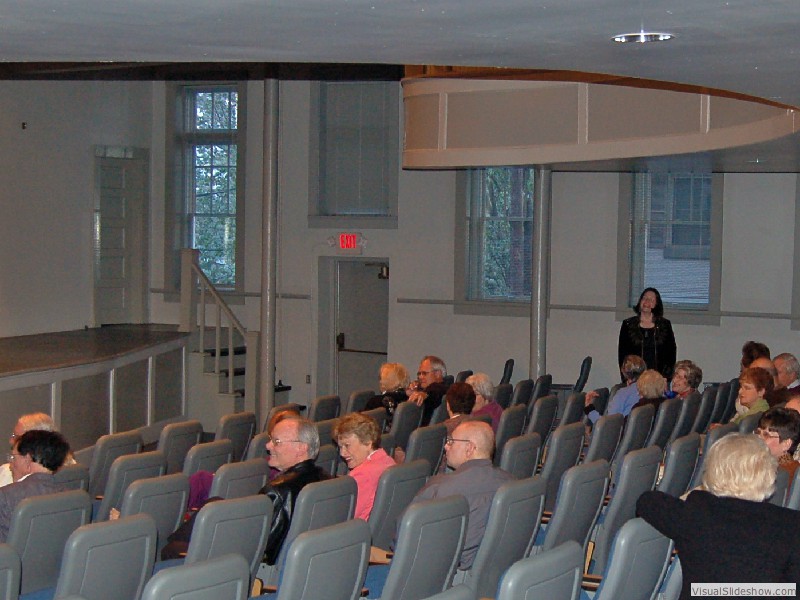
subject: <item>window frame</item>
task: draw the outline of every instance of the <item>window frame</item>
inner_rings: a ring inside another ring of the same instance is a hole
[[[722,253],[724,176],[720,173],[711,173],[711,202],[710,229],[711,243],[709,257],[710,266],[709,277],[709,301],[705,308],[697,308],[690,305],[665,304],[665,315],[672,323],[720,326],[720,301],[722,266]],[[635,197],[634,199],[635,172],[620,173],[618,216],[616,304],[616,320],[621,321],[633,315],[630,297],[633,278],[632,269],[634,264],[633,255]]]

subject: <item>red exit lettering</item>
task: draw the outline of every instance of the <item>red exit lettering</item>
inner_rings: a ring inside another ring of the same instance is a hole
[[[353,233],[341,233],[339,236],[339,245],[340,249],[357,249],[357,235]]]

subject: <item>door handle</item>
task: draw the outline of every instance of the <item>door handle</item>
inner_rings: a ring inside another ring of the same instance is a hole
[[[337,348],[340,351],[344,349],[345,347],[345,335],[342,331],[336,336],[336,340]]]

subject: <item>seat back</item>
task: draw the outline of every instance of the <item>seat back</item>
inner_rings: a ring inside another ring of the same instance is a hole
[[[263,558],[272,521],[273,509],[272,501],[265,495],[258,494],[245,497],[207,503],[200,510],[197,515],[186,557],[185,564],[190,564],[207,560],[230,553],[239,553],[248,561],[251,577],[255,577],[259,565]]]
[[[372,534],[372,545],[385,550],[389,550],[394,539],[399,517],[426,482],[430,466],[424,460],[417,460],[390,467],[381,474],[376,491],[372,509],[368,521]]]
[[[532,400],[532,404],[528,408],[528,423],[526,429],[526,433],[538,433],[541,437],[543,446],[547,444],[548,437],[555,421],[558,410],[558,397],[555,395],[550,395]]]
[[[228,499],[239,498],[256,494],[266,485],[269,475],[269,464],[264,458],[257,458],[223,465],[215,472],[209,493],[209,497],[220,497]]]
[[[747,416],[743,418],[739,421],[738,428],[739,433],[753,433],[759,422],[764,411],[760,411],[753,414]]]
[[[166,462],[164,455],[158,451],[121,456],[115,460],[111,467],[102,501],[92,520],[96,522],[108,520],[111,508],[120,508],[126,490],[132,482],[141,479],[160,476],[165,474]]]
[[[232,461],[233,453],[233,445],[230,439],[220,439],[209,442],[197,444],[190,448],[186,456],[183,468],[183,473],[190,476],[199,471],[215,472],[219,467]]]
[[[262,432],[253,436],[249,444],[245,454],[244,460],[250,460],[258,458],[263,458],[267,457],[266,444],[269,438],[269,434],[266,432]]]
[[[569,540],[577,542],[585,552],[591,532],[601,508],[609,484],[609,465],[605,460],[599,460],[570,468],[562,477],[551,520],[547,526],[542,544],[533,547],[532,552],[536,553],[554,548]]]
[[[723,420],[727,409],[727,403],[730,390],[730,382],[723,382],[715,389],[717,391],[712,412],[709,423],[717,423],[728,422]]]
[[[370,529],[363,520],[356,519],[303,533],[295,539],[288,551],[286,565],[278,593],[278,600],[318,600],[324,598],[334,598],[356,600],[360,597],[370,555]]]
[[[141,600],[224,600],[247,600],[250,591],[248,566],[244,558],[237,554],[231,554],[197,563],[161,570],[152,577],[145,587]]]
[[[467,573],[465,583],[475,591],[478,597],[492,597],[495,593],[503,573],[514,563],[528,554],[538,530],[544,506],[544,497],[546,490],[546,482],[540,477],[532,477],[507,483],[498,489],[494,497],[489,514],[486,529],[471,569]]]
[[[374,409],[363,411],[363,414],[372,418],[375,419],[378,424],[380,430],[384,431],[387,420],[387,414],[386,409],[382,406],[381,406]]]
[[[611,468],[613,472],[618,471],[617,466],[628,452],[639,449],[643,447],[648,436],[653,420],[655,409],[653,405],[649,404],[633,409],[627,418],[621,439],[618,445],[613,458]]]
[[[166,545],[168,536],[179,527],[186,511],[189,493],[189,478],[181,472],[157,477],[137,480],[129,486],[124,496],[120,512],[122,517],[142,513],[148,514],[155,520],[158,536],[158,553]]]
[[[779,506],[784,506],[786,502],[787,498],[790,477],[788,471],[779,467],[777,470],[775,484],[775,490],[769,500],[770,503]]]
[[[583,553],[579,543],[572,541],[567,541],[559,546],[531,557],[519,561],[510,567],[503,577],[496,600],[514,600],[540,598],[549,599],[577,600],[580,590],[583,561]]]
[[[499,465],[503,469],[518,479],[522,479],[532,477],[535,473],[539,461],[541,446],[541,439],[538,433],[529,433],[511,439],[505,444]]]
[[[666,447],[668,441],[676,425],[681,408],[682,399],[676,398],[670,398],[663,401],[659,404],[655,419],[648,437],[644,447],[656,445],[663,451]]]
[[[336,418],[340,415],[341,403],[339,395],[323,395],[315,398],[310,405],[308,413],[308,419],[313,422],[322,421]]]
[[[506,360],[504,366],[503,373],[500,379],[500,384],[506,384],[510,383],[513,372],[514,365],[515,363],[514,359],[510,358]]]
[[[584,414],[585,394],[581,392],[573,392],[568,396],[561,416],[559,420],[559,425],[564,425],[574,423],[582,420]]]
[[[673,548],[672,541],[658,532],[641,518],[633,518],[624,524],[617,532],[601,584],[595,595],[595,600],[634,600],[654,597],[666,571]]]
[[[585,462],[590,462],[601,459],[611,463],[620,440],[625,423],[625,419],[622,414],[616,413],[602,416],[593,426],[590,441],[583,460]]]
[[[594,550],[590,567],[591,572],[598,573],[604,570],[615,534],[623,524],[636,516],[636,502],[643,493],[653,489],[659,469],[662,451],[657,445],[629,452],[622,461],[616,487],[596,531]]]
[[[256,418],[254,412],[247,412],[233,413],[222,416],[218,424],[214,440],[228,439],[231,441],[233,450],[232,461],[236,462],[242,460],[251,438],[255,435],[256,429]]]
[[[505,444],[512,438],[521,435],[524,429],[527,413],[527,409],[522,405],[518,405],[507,408],[505,408],[501,414],[498,425],[495,442],[494,464],[499,465]]]
[[[426,597],[443,591],[450,586],[459,561],[466,533],[469,505],[462,495],[446,497],[414,503],[404,512],[400,524],[395,551],[381,597],[396,600],[407,600]]]
[[[364,410],[368,401],[376,394],[371,388],[366,390],[358,390],[351,393],[342,411],[342,414],[346,414],[354,412],[360,412]]]
[[[431,474],[438,471],[447,435],[447,427],[442,423],[418,428],[413,431],[409,437],[408,445],[406,449],[406,461],[411,461],[419,459],[424,459],[431,465]]]
[[[431,418],[428,424],[436,424],[441,423],[448,419],[449,416],[447,410],[446,400],[442,397],[442,401],[439,406],[435,408],[431,416]]]
[[[656,488],[659,491],[678,497],[687,491],[698,460],[701,441],[701,435],[692,432],[671,442],[667,448],[663,475]]]
[[[25,498],[16,505],[11,518],[7,542],[17,553],[21,562],[21,582],[20,593],[24,594],[55,586],[58,578],[65,543],[74,530],[90,522],[91,512],[91,501],[89,495],[81,489]]]
[[[544,374],[536,379],[531,396],[531,402],[534,402],[545,396],[550,395],[552,384],[552,375],[548,374]]]
[[[676,423],[668,440],[669,443],[692,432],[694,423],[698,414],[701,400],[701,396],[699,392],[695,391],[687,395],[680,403],[680,408]]]
[[[339,448],[331,443],[329,443],[320,447],[318,454],[315,460],[315,465],[319,467],[332,476],[336,476],[339,456]]]
[[[138,431],[129,431],[100,436],[94,447],[89,468],[89,495],[93,498],[98,495],[103,494],[105,489],[109,472],[112,464],[118,457],[129,454],[141,453],[143,443],[141,435]]]
[[[499,383],[494,390],[494,399],[503,409],[507,409],[511,405],[511,401],[514,387],[509,383]]]
[[[593,401],[595,407],[599,414],[603,415],[605,412],[611,396],[611,393],[608,388],[604,387],[593,390],[598,394]]]
[[[17,600],[20,587],[21,568],[19,556],[9,544],[5,543],[0,543],[0,599],[5,600]]]
[[[472,370],[462,370],[464,371],[459,371],[455,377],[454,382],[465,382],[467,378],[474,374]]]
[[[64,465],[55,472],[54,477],[54,481],[62,485],[65,489],[76,490],[81,490],[88,491],[89,481],[89,472],[88,467],[79,463],[75,463],[70,465]]]
[[[789,490],[787,490],[786,499],[784,505],[788,508],[795,510],[800,510],[800,478],[794,477]]]
[[[722,416],[722,422],[726,423],[735,415],[735,402],[738,396],[740,385],[738,378],[734,378],[729,383],[728,395],[724,414]]]
[[[740,427],[734,423],[727,423],[709,430],[705,437],[703,447],[703,451],[698,460],[688,489],[693,489],[701,484],[704,459],[707,455],[708,451],[714,443],[727,434],[737,432]]]
[[[314,422],[317,429],[320,440],[320,445],[330,444],[334,443],[333,436],[333,429],[339,418],[335,418]]]
[[[105,600],[111,598],[118,600],[138,600],[152,573],[157,541],[156,525],[151,517],[141,514],[110,521],[86,525],[78,528],[69,537],[64,548],[63,560],[54,597],[61,598],[72,594],[91,600]]]
[[[573,389],[574,392],[582,392],[588,380],[592,365],[592,356],[588,356],[583,359],[581,365],[578,378],[575,385]]]
[[[717,386],[708,386],[703,391],[695,420],[692,427],[692,431],[700,434],[704,434],[710,422],[711,415],[714,409],[714,403],[717,393]]]
[[[422,408],[413,402],[402,402],[397,407],[394,414],[390,431],[394,437],[395,441],[395,445],[405,450],[408,444],[408,440],[412,431],[417,428],[420,424],[422,416]]]
[[[547,492],[545,502],[545,510],[550,512],[554,509],[557,494],[562,476],[567,470],[577,464],[584,439],[584,427],[582,423],[574,423],[556,429],[552,436],[541,472],[542,477],[547,481]]]
[[[510,405],[513,406],[520,404],[527,406],[531,400],[534,387],[534,381],[531,379],[522,379],[514,387]]]
[[[161,431],[158,442],[157,449],[163,453],[167,462],[167,474],[178,473],[182,471],[188,450],[200,442],[203,431],[202,424],[198,419],[168,424]]]

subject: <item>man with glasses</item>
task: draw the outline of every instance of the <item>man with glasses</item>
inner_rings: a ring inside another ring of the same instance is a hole
[[[436,356],[428,355],[423,358],[419,366],[417,377],[407,391],[409,401],[413,402],[422,407],[423,411],[421,425],[423,426],[429,424],[434,411],[439,407],[449,386],[444,382],[447,372],[445,362]]]
[[[55,426],[51,417],[44,413],[32,413],[21,416],[16,423],[9,438],[9,447],[13,449],[19,438],[25,433],[32,430],[55,431]],[[9,462],[0,466],[0,487],[6,486],[14,481]]]

